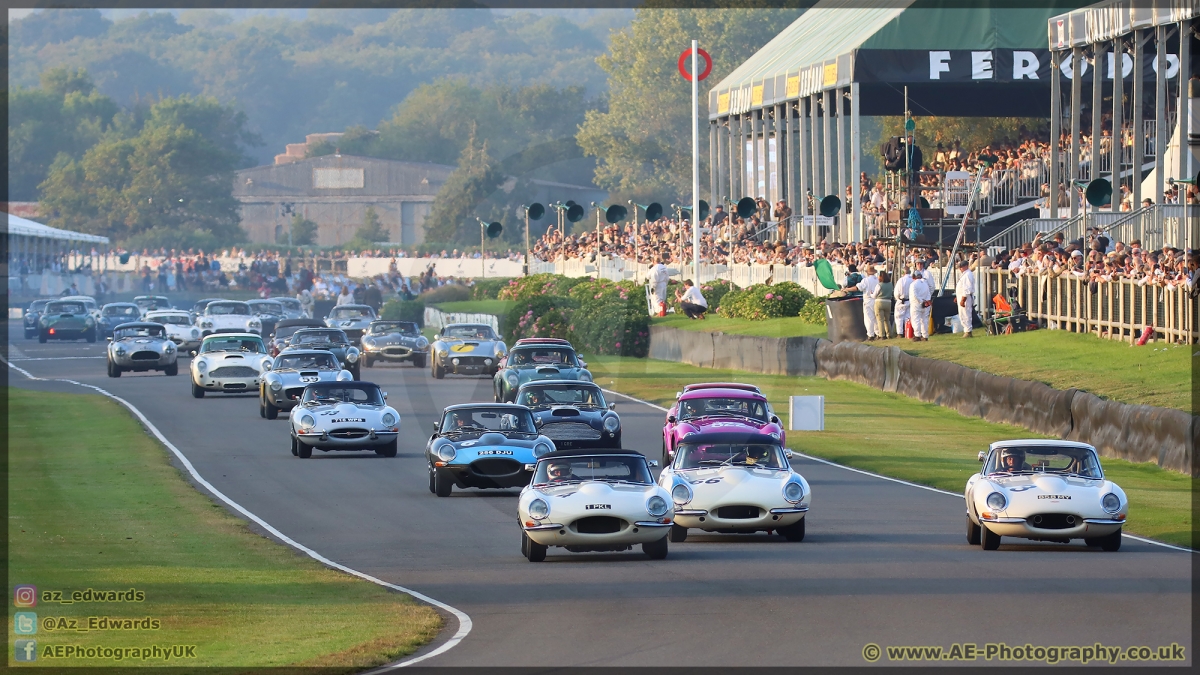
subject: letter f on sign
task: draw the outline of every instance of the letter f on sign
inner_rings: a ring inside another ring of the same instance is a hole
[[[941,73],[950,71],[949,63],[950,57],[950,51],[929,51],[930,65],[930,73],[929,78],[932,80],[939,80]]]

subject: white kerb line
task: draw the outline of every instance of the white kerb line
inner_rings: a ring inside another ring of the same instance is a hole
[[[442,654],[456,646],[469,634],[473,626],[472,621],[467,614],[447,604],[413,590],[384,581],[331,560],[285,535],[277,529],[224,494],[202,477],[183,453],[167,439],[157,427],[135,406],[126,400],[97,386],[63,378],[42,378],[33,375],[26,370],[9,362],[7,358],[0,356],[0,360],[29,379],[36,381],[56,381],[68,383],[93,390],[119,403],[131,411],[154,436],[177,457],[192,477],[212,495],[246,517],[283,542],[325,565],[375,584],[404,593],[452,614],[459,623],[458,630],[443,644],[428,653],[369,671],[373,673],[409,666]]]

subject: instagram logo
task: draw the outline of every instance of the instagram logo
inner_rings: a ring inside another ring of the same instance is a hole
[[[14,590],[14,605],[18,607],[35,607],[37,603],[37,590],[35,586],[31,585],[17,585]]]

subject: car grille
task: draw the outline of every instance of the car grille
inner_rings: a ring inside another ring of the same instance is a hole
[[[522,470],[522,465],[514,460],[499,458],[486,458],[477,460],[471,463],[471,469],[477,474],[483,476],[507,476],[512,475]]]
[[[490,359],[490,357],[472,356],[452,356],[450,363],[453,367],[453,360],[458,360],[460,367],[472,366],[475,367],[483,367],[485,358]]]
[[[1034,527],[1041,529],[1066,529],[1074,527],[1084,522],[1080,517],[1072,514],[1052,513],[1046,513],[1044,514],[1036,514],[1027,518],[1027,522]]]
[[[353,440],[367,437],[370,433],[368,429],[358,428],[345,428],[334,431],[330,431],[328,435],[333,438]]]
[[[406,347],[398,346],[389,346],[382,349],[382,353],[389,356],[406,356],[411,354],[412,350]]]
[[[760,517],[760,510],[757,506],[737,505],[719,507],[716,511],[717,517],[723,519],[753,519]]]
[[[225,366],[214,369],[209,375],[214,378],[254,377],[259,374],[254,368],[246,366]]]
[[[157,361],[161,355],[156,352],[142,350],[144,351],[138,351],[133,353],[130,358],[134,361]]]
[[[575,521],[571,526],[576,532],[586,534],[607,534],[621,532],[628,523],[620,518],[609,516],[590,516]]]
[[[247,389],[247,385],[243,383],[227,383],[223,385],[223,389],[228,390],[242,390]]]
[[[544,435],[553,440],[575,441],[592,440],[600,440],[601,432],[584,423],[574,422],[544,424],[542,431]]]

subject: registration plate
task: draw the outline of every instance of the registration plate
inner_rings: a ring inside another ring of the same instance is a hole
[[[365,418],[336,418],[331,420],[331,423],[364,423],[366,422]]]
[[[513,451],[509,450],[481,450],[476,453],[480,456],[489,455],[513,455]]]

